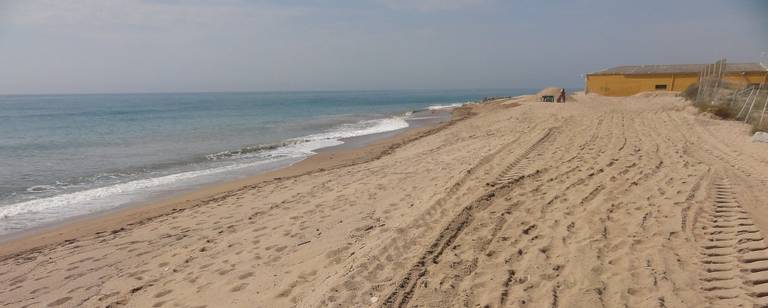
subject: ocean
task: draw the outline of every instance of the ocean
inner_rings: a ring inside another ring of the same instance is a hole
[[[431,116],[431,110],[446,109],[487,97],[517,95],[534,92],[526,89],[500,90],[262,92],[244,93],[105,94],[71,95],[36,95],[0,96],[0,236],[82,215],[89,214],[212,183],[253,175],[297,162],[324,148],[341,145],[345,138],[375,135],[404,129],[419,119]]]

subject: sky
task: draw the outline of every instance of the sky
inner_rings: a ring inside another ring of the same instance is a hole
[[[768,0],[710,1],[631,1],[417,0],[372,0],[368,1],[272,0],[0,0],[0,94],[101,93],[243,91],[528,88],[551,86],[574,88],[583,87],[583,74],[618,65],[643,64],[704,63],[725,57],[731,62],[768,62]]]

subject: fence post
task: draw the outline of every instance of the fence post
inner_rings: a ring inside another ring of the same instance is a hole
[[[742,106],[739,112],[736,117],[736,120],[738,120],[738,119],[741,115],[744,110],[752,97],[755,91],[755,89],[753,88],[750,93],[745,102]]]
[[[712,64],[708,64],[707,67],[707,72],[705,78],[705,82],[704,80],[705,86],[703,96],[703,101],[709,101],[709,95],[711,83],[711,76],[713,68]]]
[[[764,107],[760,118],[759,124],[758,124],[757,128],[761,128],[762,127],[763,119],[765,115],[768,105],[768,95],[766,95],[766,99],[764,103]]]
[[[717,77],[714,82],[715,82],[712,92],[711,104],[714,105],[716,100],[719,93],[720,88],[722,79],[727,65],[726,60],[725,58],[722,58],[716,62],[716,66],[718,66],[717,75]]]
[[[746,115],[743,123],[747,123],[753,107],[757,101],[762,90],[766,82],[766,78],[764,77],[763,81],[762,81],[757,89],[756,93],[750,106],[749,110]],[[765,76],[768,77],[768,75]]]
[[[704,72],[706,68],[706,65],[705,68],[700,71],[699,76],[699,80],[697,88],[697,94],[695,99],[695,103],[698,104],[700,100],[701,95],[703,86],[703,80]]]
[[[757,96],[759,95],[760,90],[757,90],[757,95],[755,95],[754,99],[753,99],[749,109],[744,119],[744,123],[747,123],[749,119],[749,115],[750,115],[754,105],[757,100]]]
[[[705,100],[704,97],[706,94],[706,88],[708,79],[708,69],[709,65],[707,63],[704,68],[702,75],[701,94],[699,99],[699,103]]]

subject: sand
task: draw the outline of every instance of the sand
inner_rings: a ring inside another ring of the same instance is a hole
[[[764,236],[768,230],[768,145],[749,142],[748,127],[699,115],[681,99],[670,94],[614,98],[577,94],[567,104],[543,104],[528,96],[461,109],[467,117],[443,127],[415,131],[335,161],[323,159],[324,167],[289,171],[283,176],[271,175],[155,205],[79,222],[2,244],[0,263],[0,305],[12,307],[35,306],[76,307],[361,307],[370,306],[401,307],[687,307],[768,305],[768,250]]]

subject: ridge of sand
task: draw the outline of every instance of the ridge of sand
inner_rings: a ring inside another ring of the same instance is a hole
[[[536,97],[540,97],[546,95],[554,96],[555,97],[559,96],[562,89],[563,88],[551,87],[547,87],[537,92]]]
[[[0,261],[0,304],[5,306],[118,307],[325,307],[329,306],[440,307],[467,306],[508,307],[683,307],[768,305],[768,250],[764,236],[768,229],[768,190],[768,145],[750,143],[746,127],[738,123],[714,120],[694,114],[681,98],[657,95],[614,98],[576,93],[568,104],[544,104],[517,98],[514,104],[494,103],[471,106],[475,116],[401,146],[376,160],[263,183],[229,193],[206,204],[169,214],[115,233],[106,233],[15,255]]]

